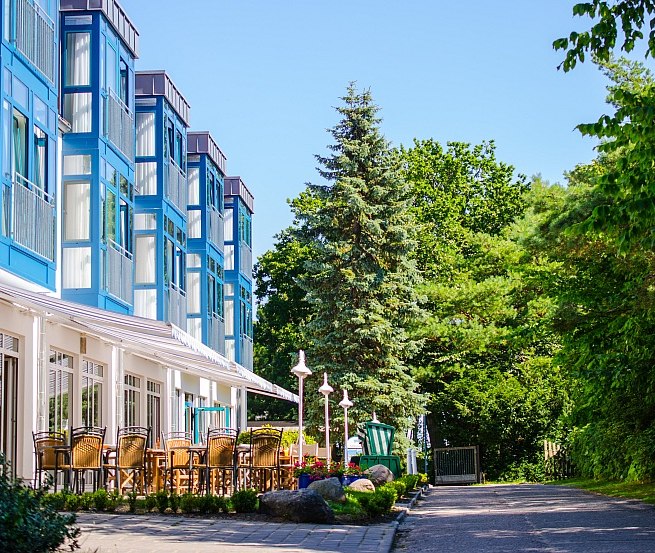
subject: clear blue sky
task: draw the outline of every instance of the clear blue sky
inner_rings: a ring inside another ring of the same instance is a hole
[[[605,106],[605,77],[589,63],[568,74],[555,70],[563,55],[552,50],[552,41],[586,25],[584,21],[571,16],[571,0],[188,0],[119,0],[140,32],[140,56],[136,69],[165,69],[190,103],[192,129],[210,130],[227,156],[228,174],[241,176],[255,196],[254,252],[257,256],[273,246],[274,235],[292,222],[286,199],[296,196],[308,181],[319,182],[314,154],[323,153],[331,137],[324,131],[338,120],[334,110],[349,81],[356,80],[360,88],[370,88],[381,111],[383,133],[393,145],[410,144],[414,137],[477,143],[490,138],[496,141],[498,157],[529,176],[538,173],[552,182],[562,181],[563,172],[593,158],[593,143],[574,130],[577,123],[594,121],[609,109]]]

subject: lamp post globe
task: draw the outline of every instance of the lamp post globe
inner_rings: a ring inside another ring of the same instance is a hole
[[[332,387],[328,384],[327,379],[327,374],[325,371],[324,376],[324,381],[323,385],[319,388],[319,392],[324,395],[325,401],[325,425],[326,447],[327,463],[329,467],[331,461],[330,440],[329,429],[329,411],[328,398],[329,394],[334,391]]]
[[[344,389],[343,392],[344,393],[342,401],[338,405],[344,409],[344,466],[348,466],[349,461],[348,448],[348,409],[353,406],[352,400],[351,402],[348,397],[348,393],[346,389]]]
[[[305,365],[305,354],[303,350],[299,350],[298,363],[290,371],[299,378],[299,391],[298,395],[299,399],[298,407],[299,411],[298,418],[299,431],[298,442],[298,449],[299,459],[302,463],[303,455],[303,382],[306,377],[312,374],[311,370]]]

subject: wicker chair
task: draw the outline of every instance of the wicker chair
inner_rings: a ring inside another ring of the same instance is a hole
[[[105,464],[106,474],[113,472],[116,489],[122,494],[127,486],[131,486],[133,493],[137,488],[137,479],[139,492],[143,494],[147,493],[146,449],[150,435],[151,428],[136,426],[118,428],[116,443],[117,447],[114,462]]]
[[[244,473],[244,483],[247,487],[254,488],[260,491],[268,491],[274,489],[280,489],[280,446],[282,434],[282,430],[269,428],[263,428],[250,431],[250,453],[246,464],[239,466]]]
[[[78,427],[71,430],[70,459],[70,464],[66,467],[69,471],[70,475],[74,476],[74,488],[77,494],[84,491],[86,486],[86,472],[93,472],[93,487],[94,491],[98,489],[103,482],[103,449],[106,427]],[[70,476],[69,482],[73,480]]]
[[[53,471],[54,489],[56,492],[57,486],[57,474],[68,461],[67,456],[67,452],[63,449],[67,447],[66,435],[60,432],[48,431],[42,432],[32,432],[33,436],[35,460],[35,467],[34,488],[42,486],[43,473],[49,471]]]
[[[168,433],[162,433],[162,440],[166,454],[165,458],[164,483],[165,489],[167,478],[170,483],[170,490],[178,492],[186,480],[188,491],[191,491],[192,485],[192,455],[189,449],[192,444],[191,434],[184,432],[170,432]]]
[[[199,465],[204,472],[205,480],[205,489],[207,494],[213,494],[219,486],[223,496],[227,494],[229,489],[231,494],[236,486],[236,455],[237,431],[229,428],[215,428],[208,431],[207,435],[206,450],[203,464]]]

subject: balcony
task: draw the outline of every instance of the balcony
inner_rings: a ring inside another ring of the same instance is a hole
[[[223,319],[214,312],[209,322],[210,323],[209,330],[209,347],[222,354],[224,353],[225,329],[225,324]]]
[[[209,228],[209,238],[220,251],[223,251],[224,241],[224,222],[221,213],[212,208],[208,208]]]
[[[186,212],[187,208],[187,182],[185,173],[182,170],[171,158],[168,167],[168,173],[166,181],[165,196],[167,198],[177,206],[182,212]]]
[[[13,241],[52,262],[55,258],[55,222],[56,218],[54,197],[50,195],[19,174],[15,174],[12,188],[5,187],[3,198],[3,220],[11,222],[7,229]]]
[[[167,321],[181,328],[186,328],[187,313],[186,298],[186,293],[175,284],[171,282],[169,285],[168,294],[168,308]]]
[[[133,258],[132,254],[111,240],[108,240],[107,257],[107,288],[108,292],[117,298],[131,305],[133,304]]]
[[[135,126],[133,114],[129,108],[115,94],[111,93],[108,97],[106,101],[107,122],[106,131],[107,138],[127,157],[129,161],[133,162],[135,158]]]
[[[56,56],[58,52],[58,48],[55,42],[55,23],[37,4],[33,4],[25,0],[16,0],[16,47],[51,83],[55,84],[56,66]]]
[[[239,245],[239,268],[241,273],[248,278],[252,280],[252,250],[245,242],[241,241]]]

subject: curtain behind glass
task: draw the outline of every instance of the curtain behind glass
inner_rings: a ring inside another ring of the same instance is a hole
[[[21,113],[14,109],[13,114],[13,126],[14,162],[14,172],[22,176],[27,179],[27,162],[26,139],[27,120]]]
[[[135,283],[142,284],[154,284],[156,280],[156,237],[151,235],[137,235],[135,238]]]
[[[33,183],[39,188],[43,190],[47,190],[47,137],[44,131],[35,126],[34,129],[34,168]]]
[[[64,240],[88,240],[90,236],[90,182],[64,182],[64,207],[65,211],[64,216]]]
[[[155,156],[155,113],[137,113],[136,116],[137,137],[136,156]]]
[[[91,84],[90,75],[90,49],[91,41],[89,32],[76,32],[66,34],[66,64],[65,85],[74,86],[87,86]]]

